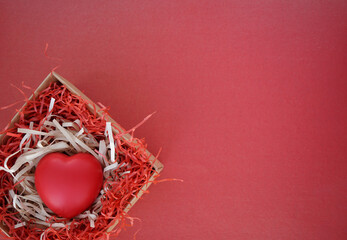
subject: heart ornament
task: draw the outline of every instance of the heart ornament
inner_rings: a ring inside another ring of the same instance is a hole
[[[62,153],[50,153],[43,157],[38,164],[35,174],[35,183],[37,191],[42,200],[48,208],[58,215],[65,218],[73,218],[84,211],[94,202],[100,191],[103,183],[103,171],[100,162],[92,155],[85,153],[80,153],[70,156],[68,156]]]

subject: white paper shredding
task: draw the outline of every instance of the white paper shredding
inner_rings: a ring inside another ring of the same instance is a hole
[[[65,121],[60,118],[56,118],[50,113],[54,106],[55,101],[52,97],[46,121],[40,129],[33,129],[33,122],[26,128],[19,128],[17,133],[24,133],[19,150],[5,159],[3,168],[0,165],[0,170],[6,171],[12,175],[15,183],[20,182],[17,189],[21,189],[17,194],[11,189],[9,196],[9,201],[13,203],[11,207],[15,208],[22,217],[22,221],[16,224],[14,228],[19,228],[25,226],[27,221],[34,220],[37,225],[41,225],[47,227],[51,225],[46,220],[53,216],[53,212],[45,206],[36,190],[34,172],[37,165],[41,158],[47,154],[53,152],[63,152],[69,155],[75,154],[79,152],[88,152],[98,159],[102,165],[104,170],[104,176],[107,177],[111,174],[115,176],[114,170],[121,167],[116,161],[115,144],[111,123],[107,122],[105,128],[105,139],[97,142],[93,136],[80,124],[79,119],[73,122]],[[98,197],[90,208],[76,217],[78,219],[88,218],[91,227],[95,227],[94,223],[102,208],[101,199],[107,189],[103,189]],[[11,168],[7,166],[8,161],[18,153],[22,153]],[[66,227],[64,223],[54,223],[51,227],[56,228]],[[38,139],[37,145],[34,149],[30,148],[30,141],[34,141]],[[119,174],[120,175],[131,173],[127,171]],[[57,218],[59,221],[63,218]],[[110,160],[111,164],[106,161]],[[71,220],[67,224],[71,224]],[[41,238],[45,237],[42,234]]]

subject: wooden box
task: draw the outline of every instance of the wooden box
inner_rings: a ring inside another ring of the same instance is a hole
[[[89,102],[93,103],[90,99],[75,86],[70,82],[62,77],[58,74],[52,71],[45,79],[36,90],[34,94],[38,96],[40,92],[47,88],[52,82],[59,82],[64,85],[65,85],[68,90],[73,94],[80,96]],[[152,175],[148,183],[143,186],[138,194],[138,198],[134,197],[126,207],[124,212],[128,212],[130,209],[137,201],[147,189],[155,178],[163,169],[163,165],[160,161],[156,159],[156,157],[147,150],[146,151],[150,156],[149,160],[153,165],[154,170]],[[107,120],[113,123],[122,132],[126,131],[114,120],[108,115]],[[12,237],[8,233],[8,228],[5,224],[1,222],[0,224],[0,228],[7,236]],[[10,127],[13,127],[15,123],[19,120],[19,113],[16,114],[10,123]],[[130,140],[131,138],[130,134],[126,134],[122,137],[127,140]],[[119,222],[115,222],[113,226],[112,226],[106,231],[111,231]],[[3,142],[5,135],[0,135],[0,145]],[[89,103],[88,107],[91,112],[93,112],[93,105]],[[113,128],[114,135],[120,133],[117,129]],[[20,112],[26,105],[25,103],[19,111]],[[101,108],[94,104],[97,110]],[[35,98],[33,94],[30,98],[31,99]]]

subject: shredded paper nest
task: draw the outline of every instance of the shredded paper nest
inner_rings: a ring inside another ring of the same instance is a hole
[[[104,107],[100,110],[89,111],[87,107],[89,103],[80,97],[72,94],[64,86],[57,83],[53,83],[33,100],[27,100],[27,104],[15,126],[4,131],[7,136],[0,148],[0,176],[1,180],[0,199],[0,221],[4,222],[9,228],[9,234],[17,239],[106,239],[113,235],[117,235],[127,224],[127,219],[133,220],[124,212],[125,208],[134,197],[136,198],[141,188],[150,181],[154,181],[152,177],[155,170],[149,160],[149,154],[145,151],[146,147],[143,141],[132,137],[127,140],[123,136],[127,133],[133,133],[136,127],[127,132],[123,132],[107,120],[107,108]],[[104,185],[98,197],[89,209],[76,217],[70,220],[59,217],[44,205],[36,190],[34,174],[37,165],[41,158],[51,152],[62,152],[68,155],[72,155],[81,152],[88,152],[98,159],[103,167],[104,175]],[[116,222],[119,222],[116,228],[109,230]],[[114,135],[113,128],[119,133]]]

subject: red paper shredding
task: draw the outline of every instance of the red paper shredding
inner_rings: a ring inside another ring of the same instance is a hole
[[[9,229],[9,234],[15,239],[40,239],[41,234],[46,230],[46,233],[43,239],[74,239],[78,240],[93,239],[109,239],[110,236],[117,236],[122,229],[132,224],[133,219],[123,210],[135,196],[136,197],[140,190],[149,180],[155,171],[152,166],[148,161],[149,157],[145,150],[146,146],[143,140],[136,139],[134,138],[132,142],[124,140],[120,135],[115,135],[117,158],[121,167],[123,162],[125,164],[120,171],[131,171],[131,174],[127,174],[116,179],[109,178],[104,180],[104,186],[109,190],[105,193],[105,197],[102,201],[103,206],[100,214],[95,222],[95,228],[90,227],[90,222],[86,219],[80,220],[74,219],[72,224],[63,228],[55,229],[51,227],[44,229],[38,228],[34,222],[27,222],[26,226],[15,228],[15,224],[22,221],[21,216],[14,208],[7,208],[12,203],[8,201],[9,190],[19,191],[13,183],[12,175],[0,170],[1,187],[0,192],[0,222],[5,223]],[[24,110],[20,113],[20,118],[14,127],[7,129],[1,133],[6,133],[7,138],[0,147],[0,165],[3,166],[5,158],[18,150],[20,142],[24,134],[17,133],[17,128],[29,128],[29,122],[35,123],[33,129],[38,130],[45,120],[49,106],[51,98],[56,99],[52,114],[63,118],[72,121],[79,119],[85,128],[99,141],[105,138],[104,133],[107,114],[107,107],[100,110],[101,116],[97,114],[95,106],[93,111],[89,111],[87,107],[88,102],[80,97],[72,94],[66,87],[57,83],[52,83],[49,87],[44,90],[33,100],[26,99],[27,105]],[[117,221],[119,221],[118,226],[108,233],[107,230]],[[18,155],[9,161],[9,168],[13,165]],[[46,221],[51,224],[57,222],[55,217]],[[36,141],[32,141],[30,147],[35,147],[39,138],[36,138]],[[132,128],[129,132],[133,132],[136,128]]]

